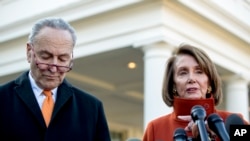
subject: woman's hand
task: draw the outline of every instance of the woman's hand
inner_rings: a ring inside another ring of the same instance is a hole
[[[179,116],[176,118],[186,121],[190,122],[188,124],[184,129],[186,131],[191,131],[194,138],[197,138],[199,135],[199,131],[198,126],[197,124],[193,122],[192,117],[189,115],[185,115],[187,116]],[[216,136],[216,134],[210,129],[209,128],[206,121],[205,120],[205,125],[208,133],[210,137],[211,138],[215,138]]]
[[[187,116],[179,116],[176,118],[186,121],[190,122],[188,124],[184,129],[186,131],[192,131],[194,128],[195,130],[198,129],[197,126],[193,121],[190,115],[185,115]]]

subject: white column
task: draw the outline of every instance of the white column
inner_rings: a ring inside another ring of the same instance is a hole
[[[144,46],[143,48],[144,54],[144,129],[145,129],[149,121],[150,121],[160,116],[170,113],[172,110],[163,102],[162,95],[162,86],[164,74],[166,66],[167,59],[168,59],[171,53],[171,51],[167,46],[167,44],[162,42],[163,43],[159,43],[148,46]]]
[[[245,80],[238,78],[240,77],[233,78],[233,77],[231,78],[226,80],[226,87],[225,85],[226,93],[224,94],[225,98],[225,102],[226,110],[231,112],[240,113],[243,115],[246,120],[249,120],[249,110],[248,105],[249,107],[248,86],[248,82]]]

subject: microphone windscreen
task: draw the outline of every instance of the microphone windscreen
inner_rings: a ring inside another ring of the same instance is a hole
[[[186,141],[187,139],[186,131],[182,128],[177,128],[174,133],[174,136],[173,137],[175,141]]]
[[[225,126],[228,133],[229,135],[230,133],[230,125],[244,125],[244,121],[243,120],[239,115],[235,114],[232,114],[228,116],[225,121]]]
[[[210,129],[219,137],[221,141],[227,141],[231,140],[229,138],[228,132],[226,130],[223,120],[217,113],[212,113],[214,114],[210,114],[207,119],[207,122]]]
[[[217,130],[215,126],[215,123],[223,123],[223,120],[222,119],[218,114],[214,113],[212,114],[210,114],[207,119],[207,122],[210,129],[214,131]]]
[[[199,105],[196,105],[192,107],[191,112],[191,116],[194,122],[197,120],[204,120],[204,119],[206,116],[206,112],[203,106]]]

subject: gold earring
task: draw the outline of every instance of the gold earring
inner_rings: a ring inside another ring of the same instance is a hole
[[[177,90],[174,88],[173,89],[173,94],[176,95]]]
[[[210,85],[207,90],[207,93],[210,94],[212,90],[212,87]]]

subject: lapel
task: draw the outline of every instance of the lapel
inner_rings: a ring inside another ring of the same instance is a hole
[[[17,94],[17,95],[24,103],[36,118],[41,125],[46,127],[42,114],[36,99],[32,89],[28,75],[29,72],[26,72],[23,74],[15,80],[16,85],[17,85],[14,89]],[[62,84],[58,87],[56,103],[55,104],[54,110],[52,114],[52,117],[51,122],[55,117],[56,115],[67,101],[71,98],[74,92],[73,91],[72,87],[65,79]]]
[[[61,109],[62,109],[64,104],[71,98],[74,92],[71,85],[65,80],[64,80],[62,84],[58,87],[57,96],[55,105],[52,115],[52,117],[51,121],[52,121],[60,110]]]
[[[28,72],[26,72],[21,75],[21,76],[17,78],[15,82],[17,86],[14,89],[17,94],[17,95],[24,103],[27,107],[32,113],[36,118],[41,125],[45,125],[43,117],[40,109],[34,94],[32,90],[30,82],[28,76]]]

